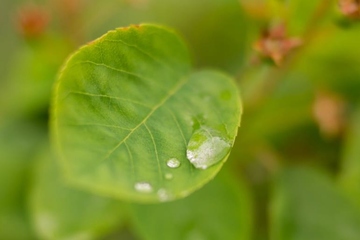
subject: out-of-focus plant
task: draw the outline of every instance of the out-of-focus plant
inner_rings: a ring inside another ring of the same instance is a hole
[[[216,239],[243,240],[258,239],[287,240],[297,239],[316,240],[360,240],[360,158],[359,103],[360,97],[359,2],[355,0],[320,0],[312,1],[290,0],[202,0],[198,1],[154,0],[59,0],[17,1],[3,0],[0,9],[0,72],[0,239],[138,239],[159,240],[178,239],[199,240]]]

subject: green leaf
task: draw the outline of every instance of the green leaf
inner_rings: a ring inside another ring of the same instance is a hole
[[[45,139],[44,134],[39,127],[31,123],[13,120],[13,123],[6,122],[0,123],[0,187],[0,211],[4,208],[10,208],[15,207],[22,202],[22,195],[27,182],[28,174],[33,162],[32,158],[39,143]]]
[[[25,198],[28,186],[30,170],[33,164],[33,156],[37,150],[39,144],[45,140],[45,131],[38,126],[31,123],[12,119],[4,120],[3,117],[0,121],[0,239],[12,239],[17,240],[34,239],[27,211]]]
[[[149,205],[143,205],[133,204],[132,209],[135,228],[144,240],[165,240],[169,239],[176,240],[192,239],[201,240],[214,240],[218,239],[235,240],[246,240],[251,239],[252,223],[252,206],[250,200],[249,193],[242,183],[229,174],[231,173],[223,170],[217,177],[202,189],[187,198],[169,203]]]
[[[343,152],[342,161],[341,171],[339,175],[339,181],[341,186],[345,191],[346,193],[356,205],[360,207],[360,158],[359,160],[360,152],[360,110],[358,110],[354,115],[348,130]]]
[[[121,202],[101,197],[74,189],[67,186],[59,174],[59,170],[50,152],[47,148],[40,156],[36,165],[33,183],[30,194],[30,206],[32,217],[38,236],[42,239],[94,239],[108,233],[121,227],[124,221],[124,207]]]
[[[177,35],[168,29],[153,25],[141,25],[111,31],[92,43],[83,47],[70,58],[60,76],[56,86],[52,112],[53,123],[52,128],[62,165],[67,177],[72,183],[99,193],[133,201],[148,202],[157,202],[163,199],[156,193],[161,189],[166,189],[171,196],[168,200],[184,197],[199,188],[215,176],[225,161],[234,142],[240,119],[241,105],[237,88],[232,79],[215,71],[204,71],[191,73],[189,55],[187,49]],[[206,137],[196,149],[186,150],[189,143],[192,147],[198,140],[194,134],[201,129],[206,129]],[[205,163],[207,169],[197,169],[186,157],[197,163],[205,158],[200,153],[206,154],[211,161]],[[175,168],[167,165],[170,158],[180,162],[180,167]],[[212,148],[220,141],[225,143],[226,151]]]
[[[313,121],[311,108],[313,100],[314,88],[308,78],[304,77],[296,71],[292,71],[291,73],[284,75],[278,83],[277,87],[273,89],[272,95],[268,96],[260,108],[255,111],[249,111],[242,120],[247,127],[241,129],[242,133],[247,135],[242,137],[246,141],[251,138],[277,137],[281,133],[288,131],[292,131],[297,127]],[[258,69],[254,68],[253,70],[256,74],[261,76],[246,75],[244,78],[253,83],[257,81],[261,82],[260,85],[262,85],[268,80],[264,75],[272,73],[267,69]],[[249,104],[251,107],[251,97],[256,97],[259,91],[258,87],[251,89],[247,86],[242,84],[243,96],[246,94],[250,97]],[[280,110],[282,114],[278,114]],[[256,79],[261,77],[261,80]]]
[[[311,81],[321,89],[330,90],[341,94],[348,98],[350,103],[360,101],[359,93],[360,83],[359,79],[360,71],[359,67],[360,61],[360,49],[358,48],[358,44],[360,37],[360,32],[358,27],[353,29],[345,30],[336,28],[334,26],[324,29],[322,33],[318,33],[312,44],[305,48],[302,56],[295,70],[309,77]],[[336,71],[331,71],[332,69],[336,69]]]
[[[317,30],[316,27],[319,27],[325,23],[328,23],[331,8],[331,4],[325,3],[321,0],[307,1],[297,0],[293,0],[285,3],[288,10],[286,22],[289,30],[291,34],[300,35],[304,35],[309,29],[313,29]],[[322,13],[325,16],[320,17]]]
[[[285,170],[280,176],[275,186],[275,190],[271,207],[271,239],[278,240],[306,239],[307,240],[354,240],[359,239],[360,233],[360,215],[356,208],[347,201],[334,186],[332,182],[324,176],[312,170],[297,168]]]

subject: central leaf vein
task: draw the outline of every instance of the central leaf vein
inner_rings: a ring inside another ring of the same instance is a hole
[[[168,110],[170,113],[181,135],[184,142],[184,144],[185,150],[187,147],[187,143],[184,132],[183,131],[181,128],[181,127],[175,115],[171,109],[168,109]],[[189,168],[190,175],[192,175],[192,166],[190,163]]]
[[[161,101],[156,105],[153,108],[142,121],[129,132],[128,135],[126,135],[124,139],[119,142],[114,148],[110,150],[106,156],[104,157],[102,161],[104,161],[110,157],[130,136],[141,126],[146,123],[146,122],[152,115],[156,110],[165,104],[167,100],[180,90],[183,85],[187,82],[187,78],[183,78],[183,79],[179,81],[179,83],[175,85]]]
[[[130,149],[127,143],[126,142],[125,140],[124,144],[126,148],[130,158],[130,162],[132,174],[133,177],[135,177],[135,170],[133,157],[131,153]]]

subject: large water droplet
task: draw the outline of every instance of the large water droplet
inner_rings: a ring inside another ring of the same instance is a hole
[[[139,192],[148,193],[152,192],[153,189],[152,188],[151,184],[147,182],[140,182],[136,183],[134,187],[135,187],[135,190]]]
[[[168,167],[173,168],[178,168],[180,166],[180,162],[179,160],[175,158],[172,158],[168,160],[166,164],[167,164]]]
[[[187,147],[187,157],[190,161],[196,168],[205,169],[217,163],[226,157],[230,150],[231,145],[221,133],[210,128],[203,126],[196,130],[191,137]]]

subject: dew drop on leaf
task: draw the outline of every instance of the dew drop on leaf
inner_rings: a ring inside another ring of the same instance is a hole
[[[147,182],[139,182],[134,185],[136,186],[134,186],[136,191],[141,192],[148,193],[152,192],[153,189],[152,188],[151,184]]]
[[[158,196],[160,201],[165,202],[163,201],[167,201],[171,198],[170,197],[168,193],[165,189],[159,189],[157,193]]]
[[[187,147],[187,152],[186,152],[188,160],[197,168],[202,169],[206,169],[224,159],[229,152],[231,147],[231,145],[221,133],[210,128],[202,126],[198,130],[194,131],[193,135],[191,137]]]
[[[174,177],[173,176],[171,173],[166,173],[165,175],[165,179],[170,180]]]
[[[165,179],[168,180],[174,179],[173,178],[174,176],[170,173],[166,173],[165,175]]]
[[[188,240],[203,240],[208,239],[197,229],[193,229],[186,235],[185,239]]]
[[[180,162],[179,160],[175,158],[172,158],[168,160],[166,164],[167,164],[168,167],[173,168],[178,168],[180,166]]]
[[[45,236],[51,236],[52,234],[58,230],[58,224],[55,218],[51,214],[47,213],[40,213],[36,215],[36,223],[38,227],[38,230]]]

